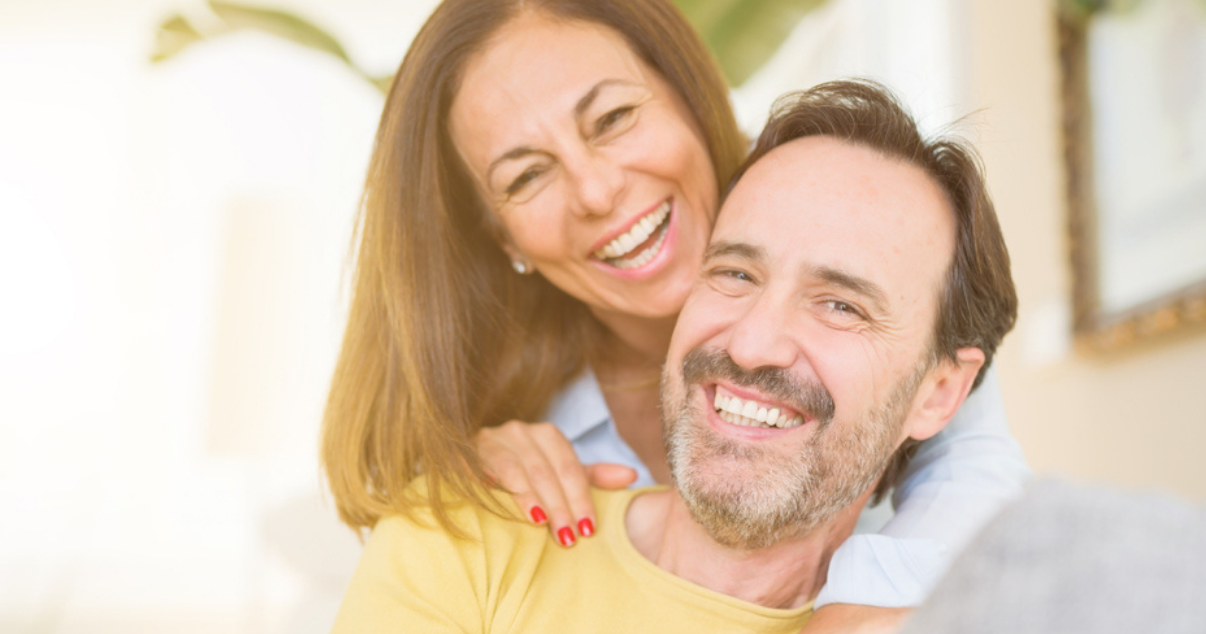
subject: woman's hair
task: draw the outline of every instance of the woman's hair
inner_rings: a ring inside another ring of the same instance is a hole
[[[355,529],[371,527],[384,513],[409,513],[416,505],[429,504],[438,523],[455,532],[444,506],[452,499],[468,499],[496,512],[503,511],[488,490],[472,437],[480,428],[514,418],[532,421],[543,414],[553,395],[583,369],[599,328],[585,306],[537,275],[515,275],[497,239],[497,230],[465,171],[449,135],[448,113],[466,64],[501,26],[528,10],[556,19],[585,21],[606,26],[621,34],[636,53],[678,91],[704,133],[718,184],[728,182],[747,149],[730,109],[727,88],[712,58],[692,28],[668,0],[445,0],[432,14],[411,45],[391,86],[376,138],[357,227],[358,246],[349,319],[324,416],[322,458],[341,519]],[[419,472],[426,476],[425,491],[407,489]]]

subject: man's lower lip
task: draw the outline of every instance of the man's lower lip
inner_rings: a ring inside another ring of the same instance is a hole
[[[809,420],[795,427],[783,428],[763,426],[751,427],[733,424],[723,420],[714,408],[709,407],[707,417],[709,424],[722,433],[747,439],[759,440],[779,437],[809,427]]]

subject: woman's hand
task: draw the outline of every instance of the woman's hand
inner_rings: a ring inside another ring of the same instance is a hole
[[[588,537],[595,533],[595,515],[590,489],[590,485],[607,489],[623,488],[635,481],[637,474],[633,469],[621,465],[604,463],[585,466],[581,464],[569,440],[551,423],[527,423],[513,420],[499,426],[484,428],[476,434],[477,448],[487,470],[504,489],[511,492],[529,520],[538,525],[547,523],[550,530],[561,545],[568,547],[575,543],[577,536]]]
[[[843,604],[828,604],[816,610],[800,634],[892,634],[899,631],[906,617],[913,611],[909,608],[883,608],[859,605]]]

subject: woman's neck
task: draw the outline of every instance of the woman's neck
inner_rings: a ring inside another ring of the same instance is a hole
[[[656,371],[662,366],[666,356],[677,315],[658,318],[651,318],[594,310],[595,316],[603,326],[603,334],[595,356],[597,369],[620,375]]]
[[[603,335],[595,352],[592,364],[603,395],[620,436],[637,455],[655,480],[661,483],[669,483],[669,473],[662,446],[658,385],[676,318],[648,319],[624,315],[615,316],[597,315],[603,326]]]

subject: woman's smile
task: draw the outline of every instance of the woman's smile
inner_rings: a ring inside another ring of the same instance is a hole
[[[669,254],[674,251],[674,240],[675,218],[672,200],[666,200],[649,212],[639,216],[629,223],[630,228],[609,241],[601,248],[594,250],[592,255],[600,267],[610,274],[632,280],[654,275],[669,258],[659,258],[663,253]]]

